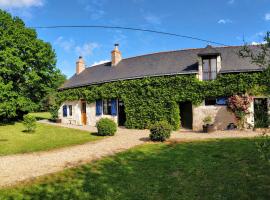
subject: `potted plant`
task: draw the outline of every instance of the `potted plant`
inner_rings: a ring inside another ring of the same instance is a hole
[[[214,125],[212,124],[212,120],[211,116],[206,116],[203,120],[203,132],[206,133],[213,132],[214,130]]]

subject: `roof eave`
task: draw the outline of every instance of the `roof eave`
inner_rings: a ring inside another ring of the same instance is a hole
[[[83,84],[77,85],[70,87],[64,87],[57,89],[60,91],[68,89],[70,89],[82,87],[93,85],[97,85],[105,83],[120,81],[129,80],[140,79],[150,77],[166,76],[177,75],[187,75],[196,74],[199,72],[194,70],[195,71],[189,71],[188,73],[184,72],[174,73],[158,74],[151,75],[139,76],[125,78],[119,79],[114,79],[105,81],[101,81],[97,82]]]

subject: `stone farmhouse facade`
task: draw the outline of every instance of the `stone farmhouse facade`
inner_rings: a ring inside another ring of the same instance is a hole
[[[177,51],[161,52],[123,59],[116,43],[114,50],[111,53],[111,61],[109,62],[90,67],[86,67],[82,57],[80,57],[76,63],[76,73],[59,89],[61,90],[105,83],[122,80],[127,80],[138,79],[146,77],[179,75],[190,74],[195,74],[200,81],[206,81],[216,79],[218,74],[238,73],[243,72],[248,73],[262,71],[262,69],[254,64],[248,59],[237,56],[241,46],[236,46],[216,47],[208,46],[204,48],[177,50]],[[60,118],[62,123],[70,124],[95,126],[97,121],[102,118],[109,118],[115,121],[119,126],[123,126],[126,119],[124,102],[119,99],[112,100],[108,99],[104,99],[88,104],[85,100],[81,99],[76,101],[69,101],[63,102],[58,112]],[[215,129],[226,129],[230,123],[236,123],[234,115],[227,110],[226,98],[210,98],[205,100],[199,105],[193,105],[189,102],[183,102],[179,104],[180,109],[181,121],[182,127],[197,130],[202,130],[203,120],[206,116],[211,116],[214,120]],[[247,121],[250,127],[254,126],[254,102],[251,103],[249,115]],[[270,100],[264,97],[255,97],[254,101],[264,101],[270,108]],[[249,47],[256,50],[256,46]]]

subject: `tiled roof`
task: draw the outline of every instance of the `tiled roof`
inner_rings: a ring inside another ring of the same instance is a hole
[[[220,73],[241,72],[259,71],[261,68],[253,63],[247,58],[240,58],[238,55],[241,46],[230,46],[226,47],[217,47],[180,50],[176,51],[162,52],[150,54],[123,59],[118,65],[112,67],[110,62],[86,68],[82,73],[73,75],[60,89],[64,89],[78,87],[95,84],[120,80],[133,79],[145,77],[169,75],[198,73],[198,54],[209,54],[217,53],[221,55],[221,69]],[[254,52],[259,50],[257,46],[249,46]]]

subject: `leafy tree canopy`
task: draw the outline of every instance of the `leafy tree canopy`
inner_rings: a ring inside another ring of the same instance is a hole
[[[248,58],[250,58],[252,63],[254,63],[260,66],[264,69],[265,69],[265,75],[263,80],[264,84],[266,87],[265,89],[267,94],[270,95],[270,34],[269,30],[266,34],[266,35],[264,38],[264,42],[258,45],[260,50],[256,52],[254,52],[250,49],[248,45],[245,45],[241,50],[239,53],[241,57]]]
[[[37,34],[35,30],[26,27],[23,21],[17,17],[13,17],[7,12],[0,10],[0,120],[15,118],[22,116],[22,114],[31,111],[40,109],[45,98],[56,89],[63,80],[63,76],[56,67],[56,55],[50,44],[43,41],[37,38]]]

